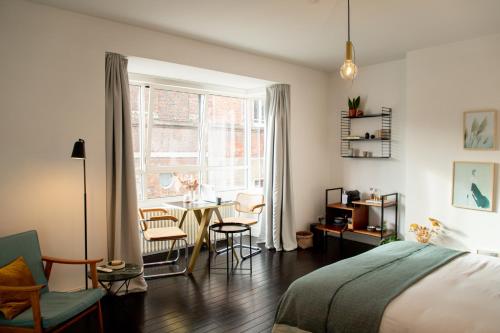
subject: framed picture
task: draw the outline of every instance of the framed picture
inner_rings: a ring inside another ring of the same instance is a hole
[[[496,110],[486,110],[484,111],[470,111],[464,112],[464,117],[463,121],[464,125],[464,148],[472,150],[496,150],[496,143],[497,115]]]
[[[452,201],[453,206],[461,208],[489,211],[493,211],[494,199],[495,173],[495,164],[483,162],[471,162],[455,161],[453,165],[453,178]]]

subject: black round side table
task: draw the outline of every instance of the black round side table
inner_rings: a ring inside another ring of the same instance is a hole
[[[249,244],[251,247],[251,229],[249,225],[242,223],[217,223],[209,226],[209,244],[211,244],[211,233],[218,234],[224,234],[226,239],[228,251],[226,257],[226,271],[227,277],[234,272],[234,257],[236,253],[234,250],[234,235],[236,234],[240,236],[242,242],[242,233],[249,232],[250,237]],[[211,266],[211,256],[209,253],[208,258],[208,262],[209,274],[211,269],[218,269]],[[245,269],[241,267],[238,269],[243,270],[249,270],[252,275],[252,256],[250,256],[250,268]],[[229,265],[229,256],[231,256],[231,268]]]
[[[98,280],[102,287],[106,290],[108,294],[112,295],[116,295],[122,288],[124,285],[126,288],[126,293],[128,293],[128,289],[130,281],[135,278],[139,276],[144,272],[141,266],[131,263],[126,263],[124,268],[111,271],[113,272],[105,272],[97,271],[97,276]],[[118,282],[122,282],[121,284],[115,292],[112,292],[112,286]],[[91,273],[88,273],[89,278]]]

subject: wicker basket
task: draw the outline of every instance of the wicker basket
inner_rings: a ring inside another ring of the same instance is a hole
[[[312,232],[304,231],[297,231],[296,234],[297,244],[301,249],[305,249],[309,248],[313,246],[313,234]]]

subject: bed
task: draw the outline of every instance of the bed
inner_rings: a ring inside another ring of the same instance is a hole
[[[282,297],[278,306],[273,329],[274,333],[335,332],[379,332],[383,333],[404,332],[500,332],[500,260],[497,258],[467,253],[431,245],[424,245],[414,242],[398,241],[381,246],[360,255],[324,267],[294,281]]]

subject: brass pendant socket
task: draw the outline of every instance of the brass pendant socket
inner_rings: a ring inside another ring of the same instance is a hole
[[[351,41],[347,41],[346,43],[346,47],[345,60],[349,60],[353,61],[353,45]]]

